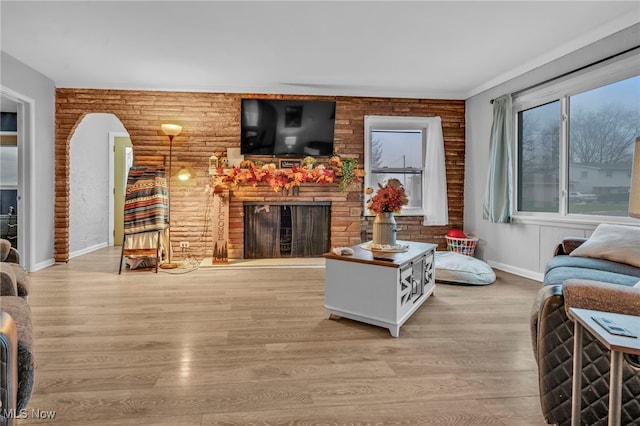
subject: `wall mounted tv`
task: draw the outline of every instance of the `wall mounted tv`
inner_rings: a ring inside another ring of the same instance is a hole
[[[334,146],[335,111],[336,105],[335,101],[306,100],[257,99],[241,99],[241,153],[246,155],[309,156],[329,156],[333,154]]]

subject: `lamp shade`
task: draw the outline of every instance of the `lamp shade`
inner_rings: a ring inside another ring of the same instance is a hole
[[[190,179],[191,178],[191,174],[189,170],[185,168],[183,168],[179,171],[177,176],[180,181],[186,181]]]
[[[171,136],[176,136],[181,132],[182,128],[182,126],[175,124],[170,124],[166,123],[168,124],[162,124],[161,126],[162,130],[166,135]]]
[[[630,190],[629,204],[628,208],[629,216],[637,218],[640,218],[640,137],[638,137],[635,142],[634,157],[632,171]]]

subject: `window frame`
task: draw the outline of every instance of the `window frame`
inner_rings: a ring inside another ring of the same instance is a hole
[[[425,164],[429,119],[434,117],[385,116],[365,115],[364,126],[364,168],[365,172],[364,187],[373,187],[372,176],[374,169],[372,168],[371,135],[372,131],[417,131],[421,132],[422,145],[421,150],[422,159],[421,157],[422,167],[420,168],[421,182],[421,187],[424,195],[424,179],[427,165]],[[423,195],[421,208],[411,207],[405,207],[396,215],[403,216],[424,216],[425,212],[425,202]],[[371,196],[365,196],[363,202],[364,216],[376,216],[368,210],[366,202]],[[408,169],[397,168],[387,169],[392,173]],[[417,168],[411,168],[412,172]]]
[[[514,171],[513,200],[513,222],[537,224],[555,223],[574,224],[578,226],[585,224],[592,224],[596,225],[603,222],[614,223],[636,223],[637,221],[630,217],[569,213],[569,138],[569,97],[630,78],[640,76],[640,54],[635,50],[618,57],[534,88],[526,90],[514,95],[512,107],[514,157],[512,166]],[[558,212],[531,212],[518,210],[517,200],[519,199],[519,142],[518,113],[533,108],[555,101],[560,101],[560,109],[559,186],[558,191],[560,198]]]

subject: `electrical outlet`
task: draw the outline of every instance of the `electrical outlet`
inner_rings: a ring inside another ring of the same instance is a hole
[[[180,248],[189,248],[189,242],[187,241],[181,241],[180,244]]]

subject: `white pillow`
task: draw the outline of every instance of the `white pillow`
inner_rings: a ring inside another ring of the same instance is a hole
[[[589,238],[581,245],[570,253],[570,256],[586,257],[604,259],[620,263],[628,264],[640,268],[640,227],[606,224],[600,224]]]
[[[489,265],[478,259],[455,252],[435,252],[435,273],[436,281],[458,284],[485,285],[493,283],[496,278],[495,274]]]

